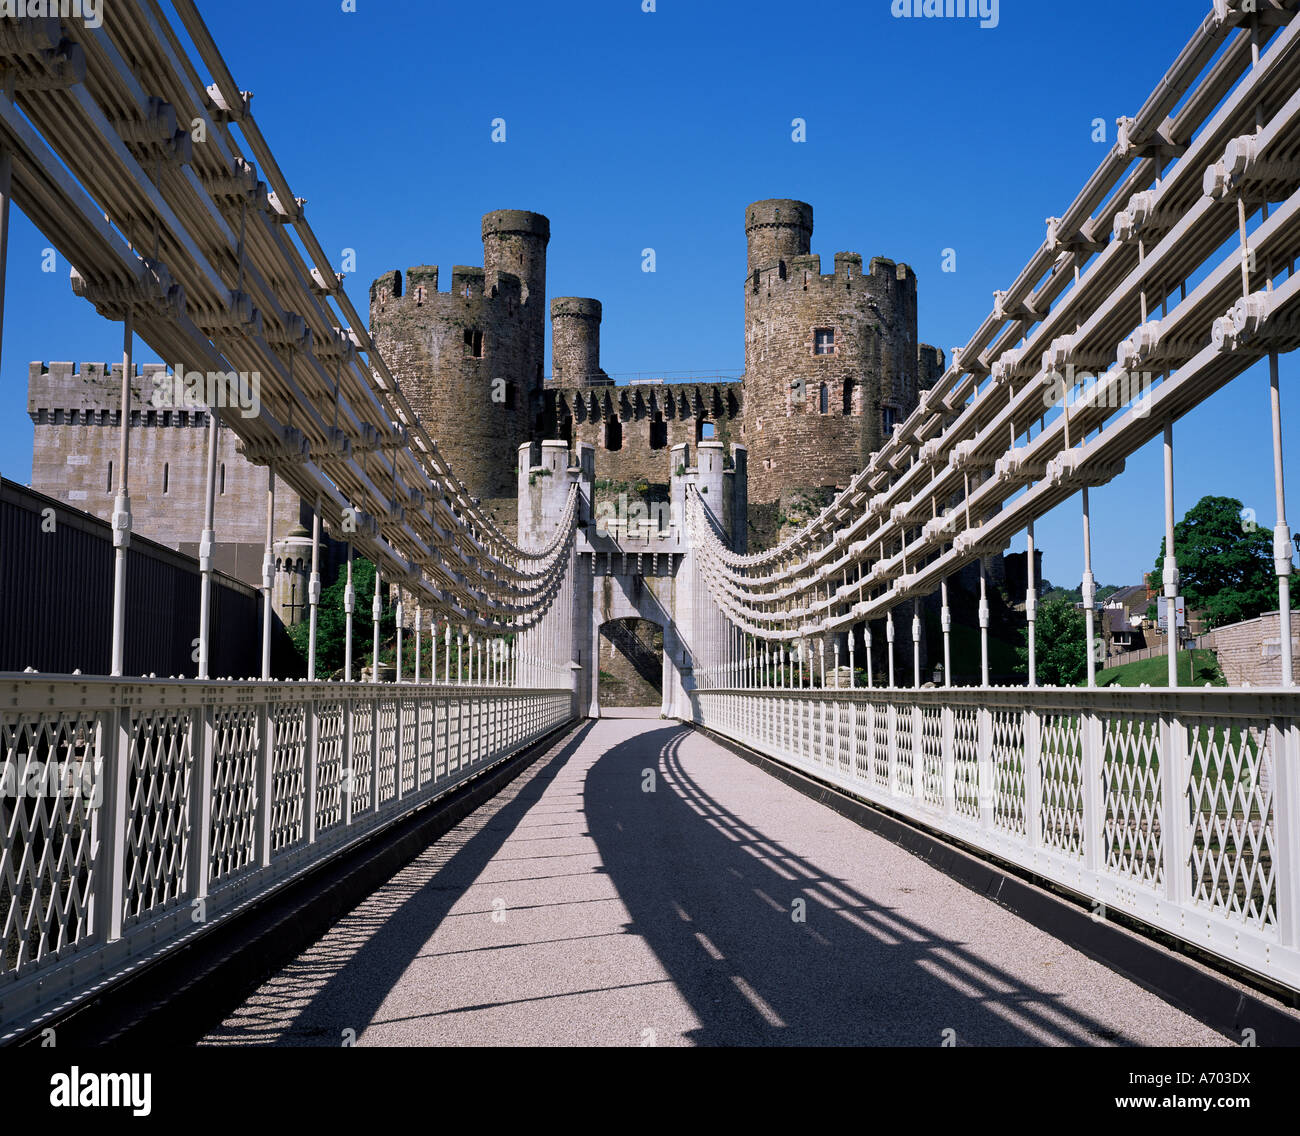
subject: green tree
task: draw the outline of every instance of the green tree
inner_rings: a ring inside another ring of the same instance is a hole
[[[1087,662],[1086,622],[1084,613],[1068,600],[1054,599],[1040,603],[1037,611],[1035,640],[1036,650],[1036,680],[1041,685],[1076,686],[1085,677]],[[1017,648],[1018,662],[1028,672],[1028,629],[1026,625],[1020,629],[1022,645]]]
[[[346,622],[344,603],[347,574],[344,564],[333,583],[322,590],[318,613],[316,673],[319,678],[327,678],[343,670],[345,658]],[[375,566],[366,559],[353,559],[353,580],[356,593],[354,616],[354,678],[359,680],[362,667],[370,663],[373,629],[371,613],[375,586]],[[384,653],[382,646],[395,636],[396,621],[388,586],[384,585],[381,598],[384,602],[384,611],[380,621],[381,659]],[[308,656],[309,624],[306,620],[290,629],[290,635],[304,659]]]
[[[1189,607],[1203,612],[1210,628],[1245,620],[1278,607],[1278,593],[1272,553],[1272,532],[1266,528],[1244,519],[1242,502],[1231,497],[1205,496],[1175,525],[1174,536],[1181,591]],[[1162,579],[1166,542],[1162,539],[1155,563],[1156,579]]]

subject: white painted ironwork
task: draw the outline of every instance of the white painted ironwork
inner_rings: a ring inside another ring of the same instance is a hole
[[[758,689],[697,691],[693,698],[697,721],[709,729],[1069,890],[1092,904],[1098,919],[1118,911],[1296,991],[1300,988],[1300,847],[1294,837],[1300,812],[1300,702],[1288,691],[1057,689],[982,688],[876,692],[832,688],[812,691]],[[816,723],[810,744],[805,723]]]
[[[247,683],[4,676],[0,714],[0,1040],[221,921],[225,917],[563,724],[572,717],[572,690],[402,684]]]

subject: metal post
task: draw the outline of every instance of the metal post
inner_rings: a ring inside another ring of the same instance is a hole
[[[204,680],[210,679],[211,641],[211,601],[213,574],[213,557],[215,541],[215,501],[218,437],[219,427],[216,409],[209,406],[204,514],[204,525],[199,546],[200,584],[200,612],[198,678]]]
[[[414,673],[413,682],[418,686],[421,678],[422,626],[422,618],[421,607],[417,604],[415,608],[414,623]]]
[[[12,156],[6,149],[0,152],[0,348],[2,348],[5,301],[5,291],[7,272],[7,254],[8,250],[12,171]]]
[[[395,605],[396,637],[395,681],[401,684],[403,671],[403,639],[404,607],[399,589],[397,601]]]
[[[989,649],[988,635],[990,620],[990,611],[987,596],[987,573],[985,556],[980,556],[980,597],[978,611],[978,619],[980,630],[981,654],[981,686],[987,688],[990,684]]]
[[[1036,674],[1036,612],[1037,590],[1035,564],[1035,549],[1034,526],[1032,521],[1028,524],[1027,539],[1027,581],[1026,604],[1028,658],[1028,684],[1031,688],[1037,685]]]
[[[128,472],[130,420],[130,383],[132,375],[133,313],[128,309],[124,318],[123,370],[121,383],[119,455],[117,489],[112,517],[113,544],[115,552],[111,660],[110,675],[120,677],[123,673],[126,614],[126,589],[127,559],[132,527]]]
[[[1085,486],[1082,490],[1084,568],[1081,587],[1085,616],[1086,640],[1086,663],[1087,685],[1090,689],[1096,686],[1095,614],[1096,604],[1096,586],[1091,562],[1090,511],[1089,489]]]
[[[318,609],[321,591],[319,563],[321,532],[321,498],[317,496],[313,516],[313,535],[311,573],[309,584],[309,630],[308,681],[316,680],[316,665],[318,618]]]
[[[943,651],[944,683],[945,687],[950,687],[952,683],[951,650],[951,611],[949,605],[947,578],[941,580],[941,626],[943,638]]]
[[[1275,571],[1278,578],[1279,606],[1279,643],[1281,667],[1281,686],[1292,686],[1295,682],[1293,665],[1290,578],[1292,572],[1293,549],[1289,526],[1286,518],[1280,401],[1278,353],[1274,350],[1269,354],[1270,374],[1270,391],[1275,489],[1276,522],[1274,530],[1274,551]]]
[[[353,623],[356,595],[353,579],[353,546],[349,540],[347,552],[346,581],[344,597],[345,619],[345,662],[344,681],[353,682]]]
[[[268,481],[264,555],[262,575],[263,605],[262,636],[262,658],[261,677],[263,681],[269,681],[271,676],[272,595],[275,575],[275,565],[273,551],[275,484],[274,463],[267,463]]]
[[[919,602],[914,598],[913,605],[912,636],[913,640],[914,688],[919,688],[921,684],[920,675],[920,658],[921,624],[919,613]]]
[[[1178,687],[1177,662],[1177,622],[1175,606],[1179,583],[1175,546],[1174,488],[1173,477],[1173,425],[1170,421],[1164,427],[1164,470],[1165,538],[1166,552],[1163,564],[1163,584],[1166,598],[1168,665],[1168,684],[1170,688]]]
[[[450,646],[451,640],[451,626],[449,622],[445,627],[444,638],[444,685],[448,685],[450,681],[450,664],[451,650]]]
[[[378,564],[376,562],[374,577],[374,589],[372,603],[372,672],[371,683],[379,683],[380,645],[380,624],[383,608],[380,594],[381,586],[381,578]]]

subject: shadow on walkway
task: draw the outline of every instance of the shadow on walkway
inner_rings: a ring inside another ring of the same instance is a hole
[[[549,756],[543,756],[500,793],[428,847],[418,858],[426,870],[415,886],[407,886],[413,862],[336,923],[324,937],[268,980],[268,985],[239,1006],[239,1026],[212,1024],[207,1044],[337,1046],[345,1029],[358,1036],[372,1023],[382,1003],[464,893],[467,886],[481,874],[590,734],[596,723],[588,721]]]
[[[857,892],[818,864],[793,854],[704,792],[683,766],[679,751],[690,730],[673,727],[647,732],[602,754],[588,774],[585,797],[589,826],[605,868],[632,917],[631,931],[645,938],[702,1024],[691,1036],[700,1045],[940,1045],[945,1038],[987,1045],[1132,1043],[1101,1024],[981,958],[971,945],[946,937]],[[659,774],[657,792],[643,792],[643,769],[654,764]],[[841,856],[864,855],[869,838],[863,833],[863,850],[844,847]],[[794,921],[795,900],[804,901],[806,922]],[[794,793],[772,780],[773,793]],[[719,750],[724,761],[740,760]]]
[[[345,1029],[360,1036],[416,959],[438,957],[428,941],[495,858],[512,866],[525,883],[528,859],[555,860],[544,848],[499,859],[503,841],[525,829],[525,843],[574,839],[572,827],[585,827],[599,854],[598,866],[582,866],[583,852],[571,852],[574,870],[536,878],[606,879],[631,921],[601,928],[642,937],[671,981],[700,1025],[686,1036],[699,1045],[914,1045],[1133,1044],[1132,1040],[984,957],[974,945],[937,929],[941,914],[921,922],[863,894],[836,876],[879,844],[863,832],[836,846],[827,834],[814,858],[794,854],[704,790],[682,761],[682,746],[692,731],[677,724],[649,726],[593,757],[577,752],[597,726],[590,722],[363,902],[318,943],[281,970],[205,1040],[215,1044],[338,1045]],[[538,994],[531,976],[498,971],[489,952],[474,978],[488,996],[474,1005],[415,1015],[410,1019],[557,999],[555,1014],[583,1035],[569,992]],[[752,797],[756,771],[701,736],[692,741],[691,769],[731,771]],[[806,817],[818,806],[771,779],[772,806]],[[970,895],[970,938],[987,937],[1011,918],[986,919],[981,899]],[[880,873],[881,889],[910,890],[885,873],[911,867],[902,850],[892,849]],[[611,903],[577,888],[562,904]],[[619,989],[627,975],[605,976],[599,989]],[[655,792],[642,791],[648,769],[655,770]],[[477,944],[460,941],[454,953],[479,950]],[[593,938],[591,934],[565,934],[562,943]],[[845,823],[838,817],[824,832],[839,831]],[[485,953],[501,945],[484,935]],[[803,904],[803,921],[791,918]]]

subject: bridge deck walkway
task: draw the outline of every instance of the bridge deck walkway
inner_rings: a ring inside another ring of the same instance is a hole
[[[939,1044],[948,1036],[961,1045],[1228,1044],[1227,1038],[882,839],[776,781],[700,734],[672,722],[619,718],[590,723],[552,748],[500,794],[431,846],[262,986],[204,1039],[205,1044],[341,1045],[349,1035],[366,1045]],[[645,791],[649,768],[655,771],[654,792]]]

